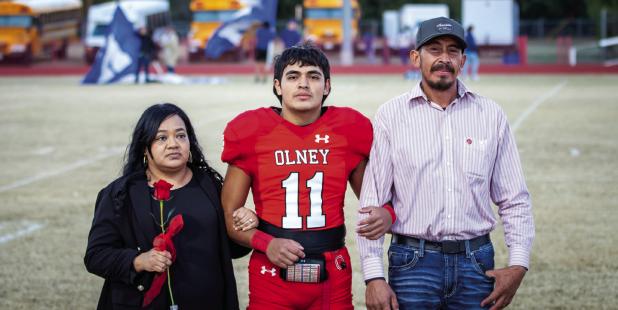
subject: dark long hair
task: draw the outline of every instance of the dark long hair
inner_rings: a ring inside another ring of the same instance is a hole
[[[146,109],[141,116],[136,125],[133,132],[131,141],[126,150],[122,175],[125,176],[136,173],[145,173],[146,167],[144,164],[144,149],[150,153],[151,145],[155,138],[159,127],[162,122],[169,117],[175,115],[179,116],[185,124],[190,144],[190,150],[192,161],[186,165],[194,171],[202,171],[209,175],[220,190],[223,179],[221,175],[209,165],[206,161],[201,148],[196,137],[194,129],[188,117],[184,111],[176,105],[170,103],[154,104]]]

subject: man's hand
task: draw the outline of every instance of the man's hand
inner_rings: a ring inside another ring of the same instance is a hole
[[[292,265],[300,259],[305,257],[304,251],[303,253],[304,248],[297,242],[293,240],[289,239],[279,238],[275,238],[270,241],[267,249],[266,254],[269,260],[274,264],[281,268],[285,268]]]
[[[392,218],[389,212],[385,208],[381,207],[366,207],[359,210],[359,213],[363,214],[367,214],[369,216],[359,222],[358,223],[356,231],[359,235],[366,238],[370,240],[377,240],[390,230],[392,223]]]
[[[389,310],[393,309],[395,310],[399,309],[399,306],[396,297],[395,293],[393,291],[384,279],[376,279],[371,281],[367,284],[366,291],[366,305],[368,310]]]
[[[493,292],[486,298],[482,301],[481,305],[482,307],[494,303],[490,310],[496,310],[504,308],[510,304],[526,273],[526,268],[519,266],[512,266],[510,267],[487,271],[486,275],[495,279],[495,284]]]

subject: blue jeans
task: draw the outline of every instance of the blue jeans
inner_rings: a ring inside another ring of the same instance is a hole
[[[489,296],[494,286],[494,279],[485,275],[485,271],[494,269],[494,250],[491,242],[474,251],[470,251],[469,245],[466,241],[467,252],[458,254],[444,254],[437,251],[425,250],[423,240],[418,248],[397,244],[391,244],[389,251],[389,283],[397,296],[400,309],[490,309],[489,305],[484,308],[480,306],[482,300]]]
[[[464,65],[463,72],[462,72],[464,77],[467,77],[472,79],[475,80],[478,78],[478,72],[480,63],[479,58],[478,52],[466,51],[466,61]]]
[[[145,77],[145,82],[150,82],[149,75],[150,58],[146,56],[142,55],[141,54],[138,58],[138,62],[137,67],[135,79],[135,84],[139,84],[139,78],[142,68],[144,69]]]

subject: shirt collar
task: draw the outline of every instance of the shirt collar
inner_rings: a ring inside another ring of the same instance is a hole
[[[421,102],[425,103],[429,101],[426,95],[421,87],[421,81],[419,81],[413,89],[409,92],[408,101],[412,103],[417,102]],[[464,98],[467,94],[474,95],[474,93],[466,87],[464,83],[461,80],[457,79],[457,91],[458,93],[457,98]],[[415,100],[417,99],[423,99],[421,100]]]

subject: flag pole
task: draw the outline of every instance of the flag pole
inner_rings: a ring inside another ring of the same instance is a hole
[[[341,51],[341,64],[345,66],[350,66],[353,64],[352,29],[352,9],[351,0],[343,0],[343,39]]]

